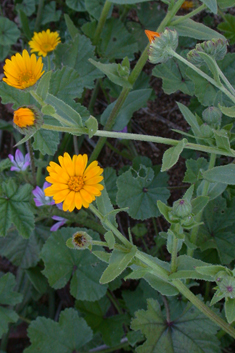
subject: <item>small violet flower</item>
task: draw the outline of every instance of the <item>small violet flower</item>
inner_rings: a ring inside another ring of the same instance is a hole
[[[42,190],[41,188],[37,186],[32,192],[35,197],[34,200],[36,206],[38,207],[46,205],[54,205],[55,203],[55,202],[52,197],[45,196],[44,190],[50,186],[51,186],[51,184],[47,182],[44,182]]]
[[[58,221],[58,222],[53,225],[50,229],[50,231],[56,231],[61,227],[67,222],[67,219],[59,216],[53,216],[52,219]],[[55,205],[61,210],[63,209],[63,204],[62,202],[58,204]]]
[[[13,165],[10,169],[11,171],[15,171],[19,172],[21,171],[25,171],[30,164],[30,156],[28,152],[25,156],[22,153],[19,149],[17,149],[15,154],[15,158],[13,155],[9,154],[8,156]]]

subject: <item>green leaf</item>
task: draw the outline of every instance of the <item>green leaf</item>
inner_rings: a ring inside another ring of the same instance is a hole
[[[225,267],[224,267],[220,265],[209,265],[209,264],[206,266],[200,266],[195,268],[197,272],[204,275],[211,276],[215,279],[215,276],[219,273],[217,272],[225,271]]]
[[[235,299],[233,298],[234,299],[228,298],[226,298],[225,305],[225,312],[226,318],[229,324],[230,324],[235,321]]]
[[[78,12],[82,12],[86,11],[85,4],[84,0],[66,0],[66,5],[72,9]]]
[[[217,14],[217,0],[201,0],[203,4],[204,3],[212,12],[212,13]]]
[[[226,20],[218,25],[218,29],[224,33],[225,37],[229,40],[230,44],[231,45],[235,43],[235,16],[234,16],[230,14],[227,14],[222,18]],[[234,4],[233,5],[234,7]]]
[[[79,87],[91,89],[94,87],[94,80],[103,77],[103,74],[92,65],[87,59],[96,59],[94,52],[94,48],[91,43],[90,39],[83,35],[78,34],[70,41],[63,44],[58,45],[54,52],[55,54],[55,61],[56,67],[60,69],[61,67],[68,66],[76,70],[79,75],[79,78],[74,79],[74,84],[78,85]],[[65,82],[66,84],[70,83],[66,77]],[[73,79],[74,72],[71,76],[72,80]]]
[[[193,95],[194,91],[194,84],[187,76],[185,72],[186,70],[186,66],[179,61],[175,62],[177,61],[173,59],[169,60],[165,63],[160,64],[155,66],[152,72],[153,76],[159,77],[163,80],[163,84],[162,87],[165,93],[170,94],[175,92],[179,90],[186,94],[191,95]]]
[[[96,132],[97,132],[98,128],[98,122],[96,118],[92,116],[91,116],[85,121],[85,125],[88,129],[88,136],[89,138],[93,137]]]
[[[170,283],[159,278],[155,275],[151,273],[146,273],[143,278],[146,280],[151,287],[163,295],[170,296],[174,296],[178,294],[178,290],[172,285]]]
[[[0,45],[7,46],[11,45],[16,43],[20,35],[20,31],[19,30],[14,22],[9,20],[9,19],[4,17],[0,17]]]
[[[217,0],[218,6],[222,9],[228,8],[233,6],[235,5],[235,1],[233,0]]]
[[[41,24],[44,25],[48,23],[55,22],[59,21],[59,20],[61,16],[61,10],[56,10],[56,2],[54,1],[49,1],[51,2],[43,7],[42,19]]]
[[[24,11],[23,12],[20,8],[19,12],[20,20],[23,32],[25,35],[27,39],[27,40],[31,40],[31,39],[33,36],[29,27],[29,21],[27,16]]]
[[[27,93],[21,90],[15,88],[8,85],[4,82],[0,82],[0,94],[2,101],[3,104],[7,104],[9,103],[13,104],[12,109],[16,109],[25,105],[25,106],[29,105],[34,104],[34,100],[29,93]]]
[[[90,62],[108,77],[114,83],[123,87],[132,88],[132,86],[129,82],[127,77],[126,76],[122,77],[119,74],[118,69],[118,65],[121,65],[119,64],[104,64],[100,62],[97,62],[91,59],[89,59]]]
[[[45,100],[48,93],[52,72],[53,71],[48,71],[50,72],[45,73],[40,80],[36,91],[37,95],[43,100]]]
[[[48,284],[47,280],[45,276],[44,277],[41,271],[43,270],[38,266],[35,267],[31,268],[30,268],[26,270],[27,275],[30,281],[33,286],[41,295],[46,293],[48,290]]]
[[[105,187],[104,186],[104,188],[101,194],[96,200],[97,207],[100,213],[104,216],[106,216],[109,221],[116,227],[117,227],[116,219],[115,214],[111,213],[114,209],[110,200],[109,196]],[[109,228],[104,224],[103,223],[104,228],[108,230],[109,232]],[[105,186],[104,181],[102,181],[102,184]]]
[[[91,340],[93,335],[92,331],[83,318],[79,317],[77,311],[71,308],[68,308],[61,312],[59,322],[56,322],[50,319],[46,319],[45,317],[39,317],[29,325],[28,330],[28,335],[31,342],[31,346],[25,349],[24,353],[36,353],[34,352],[43,353],[51,353],[52,350],[57,353],[72,353],[76,351],[80,351],[81,347]]]
[[[192,205],[192,213],[195,215],[203,210],[209,201],[211,199],[207,196],[198,196],[197,198],[193,199],[191,203]]]
[[[131,328],[135,330],[140,330],[146,337],[147,341],[136,349],[136,353],[149,353],[154,352],[163,353],[167,352],[172,353],[186,352],[205,353],[219,353],[221,352],[216,334],[218,327],[200,312],[189,304],[184,311],[180,313],[179,317],[171,318],[171,329],[169,329],[169,324],[167,320],[161,312],[160,306],[157,301],[151,299],[147,299],[148,307],[147,311],[140,310],[135,313],[136,318],[132,320]],[[172,312],[173,306],[170,306],[170,313]]]
[[[49,131],[41,129],[35,133],[34,138],[33,148],[40,151],[43,155],[47,154],[52,156],[56,153],[57,147],[59,143],[59,133],[56,131]]]
[[[200,127],[199,127],[196,116],[185,106],[182,104],[178,102],[177,103],[177,104],[179,108],[185,119],[191,127],[193,132],[195,136],[199,136],[201,135],[200,131]]]
[[[117,186],[116,181],[117,181],[117,177],[115,169],[111,168],[112,167],[108,167],[104,169],[104,178],[106,189],[108,193],[110,199],[113,205],[117,204],[116,203]]]
[[[216,144],[219,149],[224,150],[230,152],[231,152],[230,143],[229,139],[228,134],[225,130],[220,130],[218,131],[214,131],[215,141],[216,139]]]
[[[112,232],[110,231],[109,231],[105,233],[104,236],[106,242],[107,242],[109,249],[113,249],[115,244],[115,238]]]
[[[48,228],[41,226],[37,226],[28,239],[25,239],[20,236],[17,231],[13,231],[8,234],[6,238],[0,238],[0,254],[8,259],[12,263],[16,266],[21,266],[19,267],[26,268],[35,267],[39,260],[40,256],[40,252],[43,245],[45,241],[49,236],[50,232]]]
[[[21,3],[16,5],[16,10],[20,12],[20,11],[24,12],[27,17],[31,16],[35,11],[36,7],[35,6],[35,0],[23,0],[23,2]],[[31,39],[30,37],[29,39]]]
[[[119,176],[117,180],[118,191],[117,194],[117,202],[120,207],[130,207],[128,212],[132,218],[137,219],[143,220],[152,217],[157,217],[159,213],[157,206],[157,200],[161,200],[162,202],[166,202],[170,194],[167,188],[166,189],[167,183],[166,173],[159,173],[159,167],[149,168],[144,167],[146,166],[141,165],[138,173],[131,169]]]
[[[79,30],[78,29],[74,24],[70,17],[68,16],[70,15],[64,14],[64,18],[66,23],[67,28],[72,39],[74,39],[77,34],[79,34]]]
[[[191,19],[183,19],[182,16],[175,16],[172,21],[176,20],[181,19],[181,22],[176,24],[176,25],[169,26],[170,29],[176,29],[180,37],[181,36],[193,38],[200,40],[210,40],[214,38],[220,38],[224,39],[224,36],[219,33],[200,23],[196,22]]]
[[[234,175],[235,171],[235,164],[227,164],[229,165],[215,167],[211,169],[204,172],[203,174],[203,178],[211,182],[217,182],[222,183],[228,185],[235,185],[235,179]]]
[[[10,179],[2,184],[2,190],[0,194],[0,212],[1,216],[0,221],[0,236],[5,236],[12,223],[15,225],[19,233],[23,237],[28,238],[34,228],[34,216],[32,212],[29,204],[29,200],[31,196],[32,187],[28,184],[18,187],[13,179]]]
[[[221,106],[219,103],[218,106],[222,113],[226,115],[227,116],[234,118],[235,116],[235,106],[227,107]]]
[[[163,156],[162,163],[161,172],[167,171],[168,170],[175,165],[178,161],[179,157],[187,143],[187,139],[182,139],[184,140],[179,141],[177,145],[173,147],[172,147],[165,151]]]
[[[107,297],[105,297],[100,300],[95,302],[79,301],[76,302],[76,307],[79,311],[85,315],[85,319],[87,323],[95,333],[100,332],[105,343],[107,345],[111,347],[120,344],[121,339],[124,333],[123,330],[123,324],[129,324],[129,321],[127,315],[116,315],[107,317],[106,314],[110,307],[110,303]]]
[[[7,45],[3,46],[4,45],[0,46],[0,60],[3,61],[4,61],[6,57],[7,57],[11,47],[9,46],[11,45]]]
[[[214,80],[216,81],[218,85],[222,86],[219,73],[215,59],[211,57],[211,56],[204,52],[199,52],[198,50],[198,55],[202,58],[207,65],[209,69],[213,75]]]
[[[183,181],[189,183],[196,183],[201,177],[202,179],[202,171],[207,169],[208,162],[207,162],[205,158],[198,158],[197,160],[191,159],[186,160],[186,168],[187,168]]]
[[[99,239],[98,234],[90,230],[75,228],[65,228],[53,233],[49,238],[43,248],[41,253],[45,266],[43,273],[48,279],[50,286],[56,289],[64,287],[71,277],[72,276],[70,287],[71,294],[77,299],[83,300],[94,301],[99,299],[105,295],[107,288],[106,286],[99,284],[99,279],[106,266],[98,260],[94,255],[87,250],[82,251],[72,250],[67,247],[66,244],[67,239],[80,230],[86,232],[95,239]]]
[[[195,270],[195,268],[200,266],[204,266],[207,264],[206,263],[200,260],[192,258],[192,257],[186,255],[182,255],[177,258],[177,272],[173,273],[168,277],[171,279],[198,279],[210,281],[214,281],[213,280],[210,276],[205,273],[202,274]]]
[[[141,90],[136,90],[129,93],[126,100],[125,101],[116,118],[116,121],[113,127],[113,130],[117,131],[121,131],[129,122],[132,117],[134,112],[147,105],[147,102],[153,90],[149,89],[139,89]],[[105,125],[106,122],[108,118],[116,103],[116,101],[112,103],[105,109],[105,110],[101,116],[101,124]]]
[[[14,276],[10,273],[8,273],[0,277],[0,304],[3,305],[10,305],[12,306],[21,302],[22,300],[22,294],[18,293],[14,291],[14,288],[16,284]],[[2,336],[4,332],[5,334],[8,330],[8,324],[16,322],[18,320],[18,316],[12,309],[5,307],[0,306],[0,339]]]
[[[138,51],[138,46],[135,40],[131,34],[127,30],[122,22],[115,18],[111,18],[106,20],[101,36],[101,42],[99,47],[98,45],[98,49],[101,56],[110,60],[113,59],[122,59],[127,56],[130,59],[134,59],[134,53]]]
[[[100,279],[100,283],[104,284],[110,282],[120,275],[127,267],[128,265],[134,257],[136,253],[137,249],[136,246],[133,246],[130,251],[128,249],[124,249],[123,251],[119,249],[114,249],[110,258],[108,267],[106,269],[102,275]]]
[[[4,159],[0,161],[0,173],[1,173],[7,169],[11,169],[10,168],[12,165],[11,160],[10,162],[9,158],[5,159]]]

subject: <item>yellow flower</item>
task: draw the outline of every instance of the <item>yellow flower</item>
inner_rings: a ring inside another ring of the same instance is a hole
[[[160,33],[148,30],[145,30],[145,34],[146,34],[148,38],[150,43],[152,43],[156,37],[160,37]]]
[[[1,79],[5,82],[10,86],[20,89],[24,89],[28,87],[33,86],[40,78],[43,75],[44,71],[42,71],[43,67],[42,58],[37,59],[34,53],[30,57],[28,51],[24,49],[22,55],[18,53],[10,58],[12,59],[6,59],[5,64],[3,68],[6,78]]]
[[[35,114],[34,113],[31,109],[27,108],[20,108],[14,112],[14,115],[13,120],[14,124],[21,128],[34,125],[35,118]]]
[[[79,210],[82,206],[88,208],[90,203],[94,201],[96,196],[100,196],[103,189],[103,185],[99,184],[103,179],[102,173],[103,169],[98,166],[98,162],[94,161],[87,167],[88,158],[86,154],[82,155],[74,155],[72,160],[68,153],[64,153],[64,156],[59,156],[59,161],[60,165],[54,162],[50,162],[50,164],[47,168],[49,175],[45,180],[52,184],[52,185],[44,190],[46,196],[53,197],[56,204],[63,202],[63,210],[72,212],[75,207]]]
[[[38,52],[38,55],[41,56],[45,57],[48,53],[49,52],[53,51],[56,47],[61,41],[59,36],[57,32],[50,32],[50,29],[47,29],[47,31],[43,31],[38,33],[34,32],[34,35],[31,41],[28,43],[31,49],[31,52]]]
[[[187,10],[189,10],[193,8],[194,6],[194,5],[193,1],[187,1],[187,0],[182,4],[181,8]]]

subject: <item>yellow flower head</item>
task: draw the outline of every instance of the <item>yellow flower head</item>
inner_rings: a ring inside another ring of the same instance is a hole
[[[14,124],[21,128],[23,128],[34,125],[35,118],[35,114],[34,113],[31,109],[27,108],[20,108],[14,112],[14,115],[13,120]]]
[[[193,8],[194,6],[194,5],[193,1],[187,1],[187,0],[182,4],[181,8],[187,10],[189,10]]]
[[[52,52],[61,41],[59,36],[57,32],[50,32],[50,29],[47,29],[47,31],[43,31],[38,33],[34,32],[34,35],[31,41],[28,43],[31,49],[31,52],[38,52],[38,55],[43,57],[47,56],[48,52]]]
[[[63,202],[63,210],[72,212],[75,207],[79,210],[82,206],[88,208],[90,203],[94,201],[96,196],[100,196],[103,189],[103,185],[99,184],[103,179],[102,173],[103,169],[98,166],[98,162],[94,161],[87,167],[88,158],[86,154],[82,155],[74,155],[72,160],[68,153],[64,153],[64,156],[59,156],[59,161],[60,165],[54,162],[50,162],[50,164],[47,168],[49,175],[46,179],[52,185],[44,190],[46,196],[53,197],[56,204]]]
[[[145,34],[146,34],[148,38],[150,43],[152,43],[156,37],[160,37],[160,33],[148,30],[145,30]]]
[[[12,59],[6,59],[5,64],[3,68],[5,76],[2,80],[10,86],[20,89],[24,89],[28,87],[33,86],[40,78],[43,75],[44,71],[42,71],[43,67],[42,58],[37,59],[34,53],[30,57],[28,51],[24,49],[22,55],[18,53],[10,58]]]

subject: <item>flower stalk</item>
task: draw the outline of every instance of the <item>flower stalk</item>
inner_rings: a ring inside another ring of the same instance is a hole
[[[102,10],[97,27],[95,33],[93,41],[93,44],[96,45],[98,44],[102,30],[104,26],[105,22],[109,12],[112,5],[112,3],[107,0],[106,1]]]

